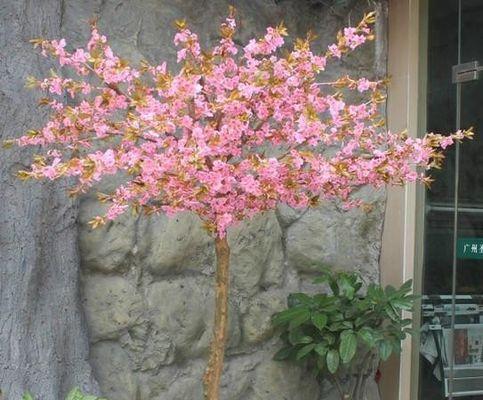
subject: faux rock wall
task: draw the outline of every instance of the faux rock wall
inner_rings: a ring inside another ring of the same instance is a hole
[[[213,304],[214,245],[202,228],[196,216],[185,214],[169,219],[163,216],[147,218],[126,216],[102,229],[91,231],[87,221],[102,211],[93,195],[82,198],[80,208],[80,245],[82,261],[82,297],[90,332],[91,362],[103,393],[112,400],[197,400],[202,398],[201,380],[211,335]],[[281,206],[277,211],[265,214],[232,229],[228,236],[232,249],[229,343],[223,380],[222,398],[228,400],[306,400],[328,398],[324,392],[327,388],[318,384],[310,373],[298,367],[270,360],[279,345],[270,328],[270,316],[285,306],[286,297],[290,292],[316,289],[310,284],[314,271],[321,265],[361,270],[368,279],[377,280],[385,193],[363,189],[363,196],[375,206],[369,213],[358,210],[343,212],[331,203],[305,211],[297,211]],[[125,57],[136,60],[173,60],[175,55],[171,40],[173,34],[172,21],[184,16],[206,45],[216,39],[216,24],[226,13],[229,2],[235,5],[242,24],[239,40],[241,44],[267,27],[284,20],[292,36],[304,35],[309,28],[319,35],[316,45],[320,50],[332,41],[338,29],[351,22],[356,23],[364,11],[373,6],[365,0],[339,2],[337,6],[302,0],[249,0],[230,2],[223,0],[65,0],[63,6],[64,36],[80,46],[88,35],[87,20],[96,15],[102,31],[108,35],[114,48]],[[380,35],[376,43],[364,47],[327,74],[327,80],[336,72],[367,75],[384,74],[385,56],[385,35]],[[101,191],[113,186],[115,182],[107,182],[100,186]]]
[[[59,400],[72,386],[79,386],[90,393],[98,390],[88,360],[89,344],[87,338],[87,329],[79,301],[79,256],[77,242],[77,204],[65,195],[67,185],[65,181],[22,183],[16,176],[17,171],[28,168],[34,149],[18,148],[5,149],[0,143],[0,399],[17,400],[28,390],[38,399]],[[46,109],[38,107],[38,97],[24,88],[26,76],[48,76],[49,67],[44,58],[32,49],[29,39],[40,36],[59,37],[63,13],[60,0],[9,0],[0,2],[0,142],[22,134],[31,128],[40,127],[47,117]]]

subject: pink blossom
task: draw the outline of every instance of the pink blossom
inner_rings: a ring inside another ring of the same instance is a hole
[[[446,136],[441,140],[440,145],[442,149],[446,149],[446,148],[454,143],[454,141],[453,137],[449,136]]]
[[[115,203],[108,209],[106,216],[108,220],[113,220],[117,218],[125,212],[128,207],[128,205],[122,205]]]
[[[358,91],[362,93],[363,92],[369,90],[371,87],[371,82],[365,78],[363,78],[358,80],[357,87]]]
[[[50,93],[61,95],[62,93],[63,87],[62,83],[63,83],[61,78],[54,78],[50,81],[49,85],[49,89]]]
[[[219,235],[220,237],[224,237],[227,229],[233,222],[234,220],[232,215],[228,213],[224,213],[217,217],[216,221],[217,225],[217,229],[220,233]]]
[[[344,29],[344,35],[348,45],[350,49],[354,50],[354,49],[362,44],[366,41],[366,36],[363,34],[357,34],[357,29],[352,27],[349,27]]]
[[[333,44],[328,47],[329,52],[335,57],[337,58],[341,58],[342,54],[341,50],[340,49],[336,44]]]
[[[384,130],[377,122],[379,90],[384,83],[344,77],[331,84],[320,85],[319,74],[333,58],[340,58],[371,38],[370,23],[364,19],[358,26],[344,29],[325,54],[317,55],[312,52],[308,43],[298,44],[285,55],[279,50],[284,43],[284,28],[267,28],[263,37],[252,39],[239,51],[232,38],[237,23],[231,16],[221,24],[223,36],[215,46],[202,54],[198,36],[186,28],[180,28],[174,39],[178,52],[179,67],[170,72],[165,61],[156,65],[144,64],[139,68],[121,60],[94,26],[87,46],[68,53],[65,41],[41,41],[42,52],[56,58],[60,64],[76,73],[74,78],[64,79],[55,75],[34,83],[49,97],[41,101],[51,113],[42,129],[29,131],[15,142],[21,146],[41,146],[45,148],[44,157],[35,158],[27,175],[36,178],[56,179],[68,175],[78,183],[77,189],[85,191],[107,175],[121,172],[128,179],[108,196],[110,205],[105,218],[114,220],[131,206],[170,215],[183,211],[196,212],[215,236],[224,237],[228,228],[240,221],[276,207],[280,201],[297,208],[309,207],[317,199],[338,201],[349,208],[361,204],[352,193],[363,185],[381,186],[412,181],[425,181],[425,176],[415,172],[417,166],[425,170],[439,165],[441,150],[458,140],[471,135],[467,130],[449,136],[433,135],[415,139]],[[73,97],[68,100],[52,96],[62,95],[66,91]],[[359,101],[345,99],[347,91],[350,99],[363,98]]]
[[[240,184],[243,190],[248,193],[258,196],[262,194],[259,183],[251,174],[244,176],[241,180]]]

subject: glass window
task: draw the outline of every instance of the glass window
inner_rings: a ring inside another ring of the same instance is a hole
[[[452,70],[454,65],[475,61],[483,62],[483,0],[429,0],[428,31],[428,47],[427,130],[440,133],[453,131],[459,127],[465,128],[473,126],[477,134],[474,140],[448,150],[444,169],[431,174],[436,180],[426,194],[425,216],[422,319],[419,398],[435,400],[456,397],[475,400],[483,400],[483,134],[478,135],[479,127],[483,127],[483,72],[480,79],[457,84],[453,83]]]

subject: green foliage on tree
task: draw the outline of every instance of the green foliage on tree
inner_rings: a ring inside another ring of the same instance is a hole
[[[288,308],[273,316],[273,323],[279,330],[283,346],[274,356],[275,361],[290,360],[307,363],[313,368],[319,377],[328,377],[337,388],[342,400],[362,398],[366,381],[373,373],[380,360],[387,360],[392,353],[401,353],[401,340],[413,332],[410,327],[412,320],[403,316],[403,311],[412,311],[415,296],[411,295],[412,281],[406,281],[398,290],[392,286],[383,287],[375,282],[365,286],[361,275],[356,272],[334,272],[324,269],[323,274],[313,282],[327,285],[330,292],[311,295],[297,292],[288,296]]]

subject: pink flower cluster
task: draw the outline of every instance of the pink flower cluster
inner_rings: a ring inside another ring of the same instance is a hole
[[[77,79],[66,79],[56,76],[30,83],[46,93],[40,103],[51,108],[50,119],[41,130],[31,130],[17,141],[19,145],[40,145],[51,149],[43,155],[36,156],[29,171],[21,171],[23,177],[55,179],[65,176],[74,177],[78,183],[73,192],[84,192],[105,176],[123,171],[129,178],[112,193],[100,196],[100,200],[111,203],[106,216],[94,219],[94,225],[117,217],[131,207],[138,211],[175,213],[186,210],[197,213],[213,233],[221,237],[232,224],[274,207],[280,202],[299,208],[317,204],[321,200],[338,200],[349,206],[360,204],[350,195],[362,185],[402,184],[409,181],[427,181],[424,171],[440,164],[441,150],[457,139],[469,136],[471,132],[460,132],[448,137],[433,134],[417,140],[383,130],[378,112],[380,102],[384,101],[384,82],[343,77],[335,82],[320,84],[318,80],[330,57],[340,57],[372,38],[370,26],[374,21],[374,14],[367,14],[358,26],[344,29],[325,54],[314,54],[310,48],[311,38],[297,40],[293,49],[282,56],[278,50],[284,45],[285,27],[268,28],[264,37],[250,40],[243,49],[233,42],[236,26],[233,14],[221,24],[220,31],[222,38],[214,48],[202,51],[197,36],[180,20],[174,41],[178,48],[179,73],[169,72],[166,63],[155,66],[145,63],[136,68],[114,54],[107,42],[94,25],[87,47],[70,53],[65,50],[65,41],[35,40],[43,53],[58,58],[60,64],[77,72]],[[345,101],[344,94],[355,91],[367,98],[358,102]],[[72,97],[67,103],[62,95],[66,92]]]

